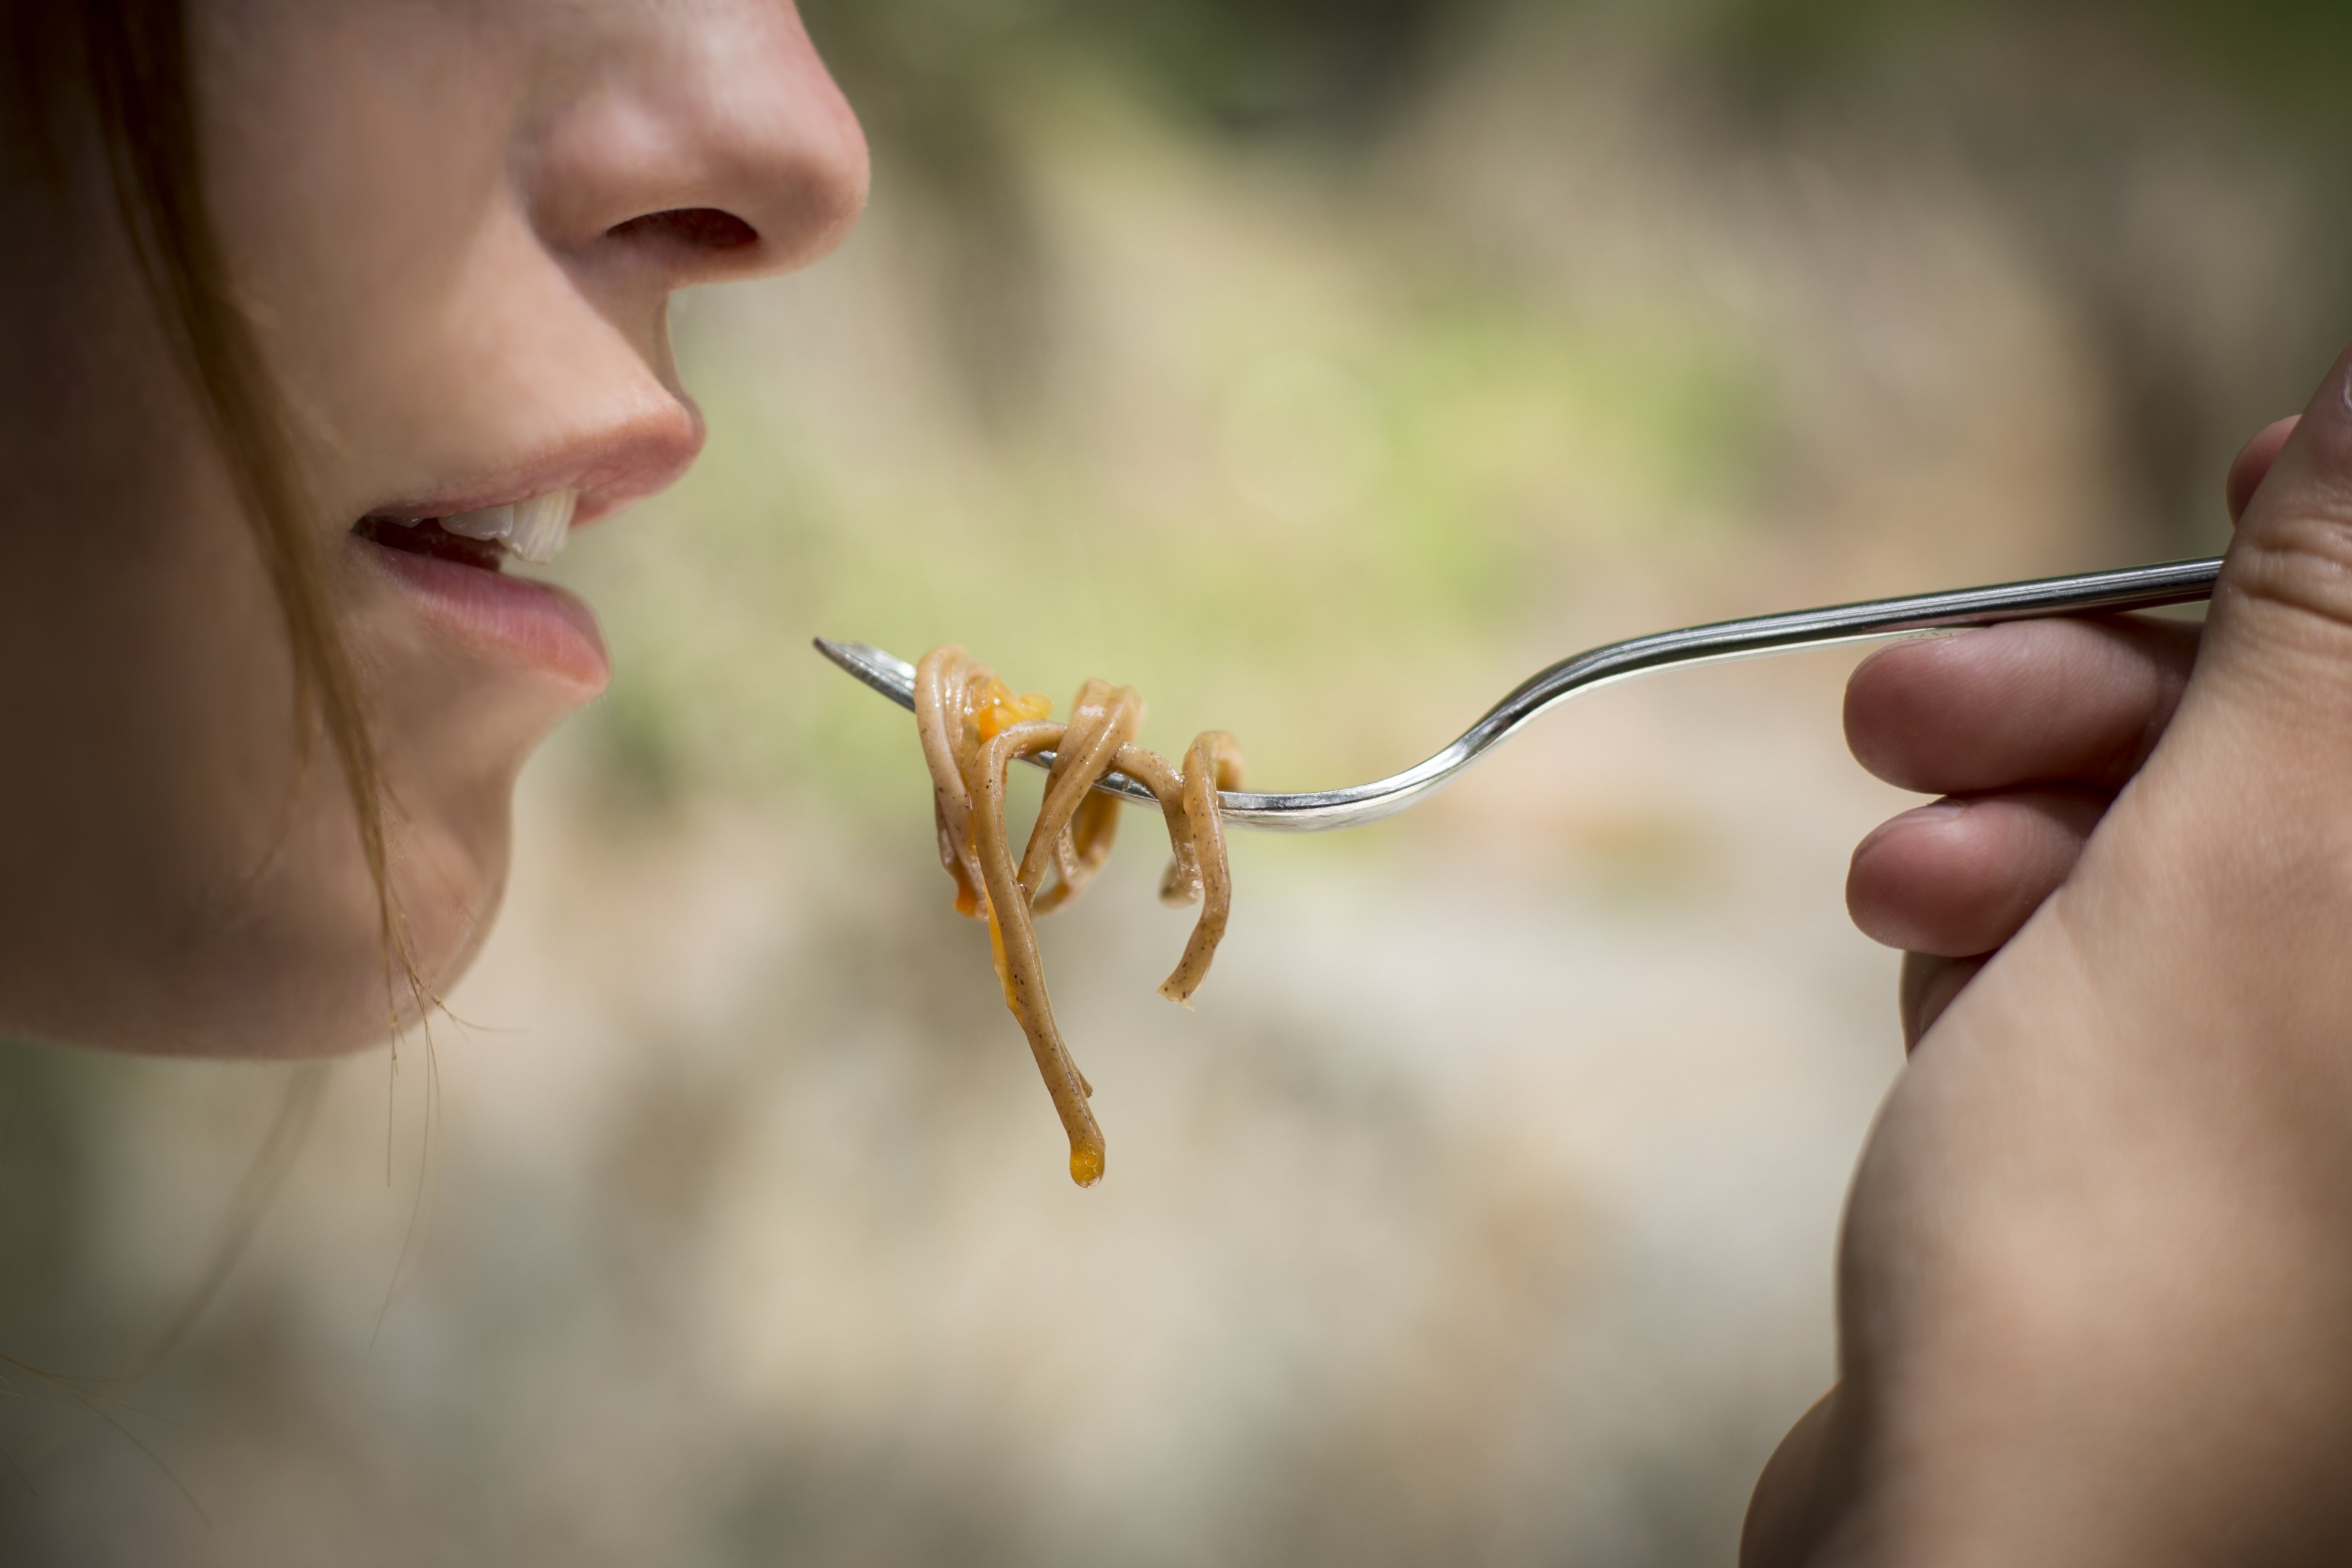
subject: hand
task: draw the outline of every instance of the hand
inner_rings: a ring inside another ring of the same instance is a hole
[[[1756,1568],[1780,1563],[2258,1563],[2336,1561],[2352,1532],[2352,370],[2347,353],[2293,433],[2276,426],[2241,457],[2231,486],[2242,525],[2191,667],[2183,642],[2150,626],[2011,628],[1891,651],[1856,680],[1857,752],[1901,779],[1982,793],[1959,815],[1891,823],[1857,854],[1853,903],[1865,926],[1925,950],[1995,946],[1992,958],[1946,982],[1945,1008],[1891,1093],[1859,1164],[1840,1249],[1840,1384],[1792,1429],[1759,1483],[1742,1560]]]
[[[1850,914],[1866,936],[1906,951],[1899,1000],[1906,1050],[2065,878],[2116,795],[2138,770],[2169,722],[2196,657],[2199,628],[2178,621],[2120,617],[2014,623],[1949,637],[1900,643],[1878,652],[1856,669],[1848,687],[1844,718],[1851,749],[1868,770],[1893,784],[1945,798],[1892,819],[1864,839],[1855,852],[1847,886]],[[2225,488],[2231,521],[2239,520],[2298,421],[2289,417],[2257,434],[2234,460]]]

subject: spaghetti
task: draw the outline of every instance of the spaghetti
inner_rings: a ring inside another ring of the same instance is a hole
[[[1116,835],[1120,802],[1093,787],[1114,771],[1144,785],[1160,806],[1173,852],[1160,891],[1169,904],[1202,904],[1202,911],[1176,967],[1160,988],[1160,995],[1185,1006],[1204,977],[1228,920],[1231,888],[1217,792],[1239,787],[1244,761],[1233,737],[1213,730],[1194,738],[1181,771],[1136,741],[1145,706],[1134,690],[1091,678],[1080,687],[1066,722],[1052,721],[1052,702],[1041,694],[1018,695],[959,647],[946,644],[927,653],[916,667],[917,725],[932,779],[940,857],[955,885],[957,912],[986,922],[1007,1006],[1020,1023],[1069,1140],[1071,1177],[1082,1187],[1095,1184],[1105,1169],[1105,1142],[1088,1103],[1092,1091],[1060,1037],[1046,992],[1032,919],[1076,897],[1108,858]],[[1004,816],[1006,775],[1013,759],[1051,751],[1053,758],[1038,815],[1019,860],[1013,859]]]

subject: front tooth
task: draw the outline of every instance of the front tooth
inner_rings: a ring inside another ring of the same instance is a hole
[[[440,526],[447,532],[483,541],[502,542],[511,535],[516,505],[509,504],[454,514],[440,519]]]
[[[523,501],[456,514],[440,519],[444,530],[474,539],[500,543],[513,555],[538,565],[552,560],[564,543],[576,508],[579,492],[563,489]]]
[[[523,559],[540,565],[552,560],[566,542],[579,497],[576,490],[562,490],[539,497],[516,506],[514,531],[508,537],[508,548]]]

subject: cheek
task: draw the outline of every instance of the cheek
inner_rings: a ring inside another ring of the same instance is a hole
[[[267,308],[258,314],[273,369],[300,405],[296,434],[332,500],[352,453],[404,449],[425,437],[466,372],[446,350],[472,326],[451,313],[467,294],[486,236],[511,222],[510,154],[521,68],[497,7],[236,0],[195,8],[216,226],[234,274]]]
[[[321,346],[322,357],[362,340],[369,318],[421,292],[461,265],[470,236],[506,199],[512,125],[520,99],[518,62],[496,29],[471,27],[446,7],[300,0],[270,5],[268,25],[202,30],[200,58],[215,222],[235,274],[264,297],[290,338]]]
[[[375,960],[372,890],[330,750],[297,746],[292,685],[279,621],[228,509],[189,508],[184,493],[140,550],[101,551],[97,535],[141,535],[122,518],[82,511],[91,562],[52,550],[19,580],[41,586],[41,596],[0,593],[0,657],[19,674],[0,695],[0,716],[14,745],[41,766],[12,771],[0,791],[9,829],[0,841],[0,1012],[5,1025],[72,1043],[169,1052],[290,1055],[355,1047],[382,1033],[381,967]]]

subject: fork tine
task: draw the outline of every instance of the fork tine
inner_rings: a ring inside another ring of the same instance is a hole
[[[812,642],[821,654],[857,680],[912,712],[914,706],[914,665],[883,650],[865,643],[816,637]],[[1147,788],[1115,771],[1095,784],[1094,789],[1159,810],[1159,800]],[[1050,749],[1024,755],[1021,760],[1042,768],[1050,768],[1056,754]]]
[[[817,636],[813,644],[827,659],[856,679],[911,711],[914,707],[914,666],[880,649],[862,642],[839,642]]]

